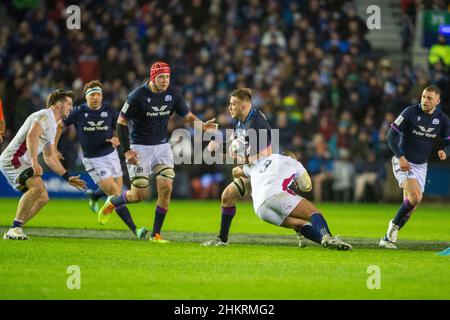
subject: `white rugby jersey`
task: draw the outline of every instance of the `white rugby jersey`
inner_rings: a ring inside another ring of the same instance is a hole
[[[294,179],[301,176],[306,170],[301,163],[289,157],[278,154],[273,154],[268,157],[260,159],[250,164],[244,165],[243,169],[245,175],[251,179],[253,205],[256,213],[260,206],[269,198],[277,194],[284,192],[292,193],[287,188],[292,181]]]
[[[38,155],[42,152],[45,147],[54,142],[57,129],[57,125],[54,113],[51,109],[43,109],[31,114],[25,121],[17,133],[14,138],[3,152],[1,156],[2,160],[9,162],[15,168],[19,168],[23,162],[31,165],[31,161],[29,153],[27,149],[26,140],[29,131],[33,124],[33,123],[38,122],[45,132],[39,137]]]

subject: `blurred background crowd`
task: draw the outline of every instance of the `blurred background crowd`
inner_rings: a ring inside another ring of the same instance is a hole
[[[67,30],[65,9],[69,2],[57,1],[11,1],[3,4],[8,16],[0,20],[0,96],[3,102],[7,126],[4,148],[29,114],[44,107],[47,94],[56,88],[72,88],[76,93],[76,104],[84,103],[83,86],[88,80],[99,79],[104,83],[104,102],[117,109],[121,108],[131,90],[148,80],[150,64],[157,60],[167,61],[172,67],[171,83],[180,88],[191,111],[202,119],[216,118],[222,130],[232,127],[233,122],[227,111],[229,92],[235,88],[248,87],[253,88],[253,105],[264,112],[273,127],[280,129],[281,148],[294,150],[313,178],[315,200],[376,201],[389,194],[389,187],[398,188],[389,176],[391,152],[386,144],[386,134],[390,124],[405,107],[418,102],[423,88],[430,84],[438,85],[443,93],[441,107],[449,115],[450,72],[450,55],[439,56],[440,50],[431,58],[428,66],[414,66],[410,60],[412,31],[416,23],[415,14],[418,6],[447,10],[450,1],[401,1],[404,16],[402,30],[404,61],[400,66],[374,52],[365,37],[368,31],[365,21],[358,17],[355,2],[335,0],[272,0],[148,1],[130,0],[78,0],[81,11],[81,30]],[[218,198],[223,186],[230,182],[230,167],[196,165],[177,168],[175,197]],[[73,128],[65,132],[59,146],[70,171],[82,171],[80,148]],[[184,125],[181,119],[174,115],[170,121],[169,132]],[[448,50],[448,39],[442,36],[438,43]]]

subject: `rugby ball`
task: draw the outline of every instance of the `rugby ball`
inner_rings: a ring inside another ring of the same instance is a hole
[[[235,138],[231,144],[230,148],[232,153],[241,156],[245,156],[246,154],[246,146],[245,141],[241,138]]]

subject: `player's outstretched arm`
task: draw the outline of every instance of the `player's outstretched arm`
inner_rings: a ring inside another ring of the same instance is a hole
[[[190,112],[184,117],[184,121],[189,124],[194,128],[195,121],[196,122],[201,122],[202,124],[202,130],[205,131],[214,131],[218,129],[218,125],[219,124],[215,123],[215,118],[209,120],[205,122],[202,122],[200,119]]]
[[[73,186],[78,189],[82,190],[86,189],[86,182],[77,176],[70,176],[67,171],[63,166],[57,156],[56,146],[53,144],[48,145],[43,151],[44,160],[51,170],[57,174],[61,176]]]

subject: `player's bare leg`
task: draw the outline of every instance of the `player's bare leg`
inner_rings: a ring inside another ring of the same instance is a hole
[[[299,240],[299,247],[303,247],[302,248],[306,246],[306,238],[301,232],[302,228],[307,224],[311,225],[309,222],[302,219],[293,218],[288,216],[283,222],[280,226],[287,228],[294,229],[298,236]]]
[[[18,207],[16,212],[16,216],[12,226],[4,235],[4,239],[25,240],[29,238],[24,234],[22,229],[23,225],[33,217],[48,201],[48,195],[41,177],[34,176],[29,178],[26,182],[26,187],[29,189],[22,196],[19,201]]]
[[[415,179],[408,179],[402,183],[403,193],[403,202],[398,211],[395,217],[389,222],[388,229],[386,234],[380,241],[379,246],[382,248],[393,249],[397,249],[396,244],[398,237],[398,233],[401,228],[405,225],[410,218],[414,211],[416,207],[422,200],[423,195],[421,189],[419,182]]]
[[[309,223],[303,225],[299,232],[307,238],[328,248],[340,250],[350,250],[353,248],[349,244],[343,241],[338,237],[333,237],[327,223],[323,216],[315,205],[306,199],[302,199],[291,213],[289,216],[291,218],[305,220],[309,222]]]

